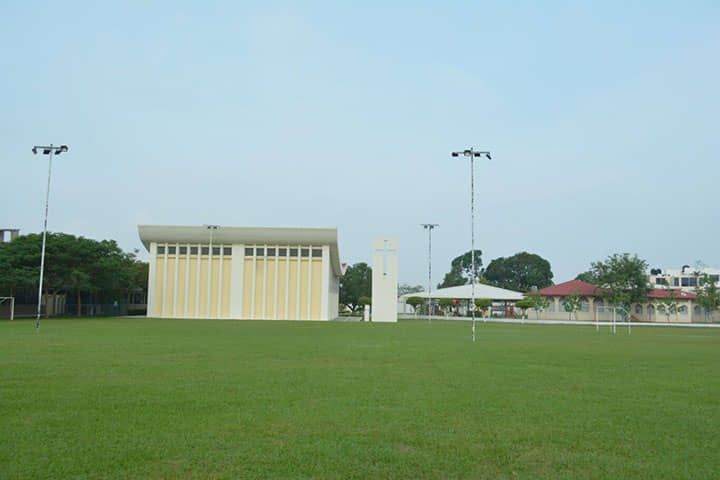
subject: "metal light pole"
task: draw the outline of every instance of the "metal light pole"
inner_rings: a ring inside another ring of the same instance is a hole
[[[432,283],[431,276],[431,234],[433,229],[440,226],[438,224],[421,224],[428,232],[428,275],[427,304],[428,322],[431,323],[431,287]]]
[[[209,232],[209,240],[208,263],[208,278],[207,283],[208,287],[207,298],[207,318],[210,318],[211,312],[211,281],[212,265],[213,235],[214,231],[219,230],[219,225],[205,225]]]
[[[471,218],[471,305],[472,327],[472,341],[476,342],[475,296],[475,267],[474,242],[475,238],[474,217],[474,158],[485,156],[488,160],[492,159],[489,151],[475,151],[472,147],[461,151],[450,152],[452,157],[464,156],[470,159],[471,200],[470,204]]]
[[[43,232],[41,254],[40,276],[39,280],[38,299],[36,322],[36,331],[39,331],[40,327],[41,308],[44,271],[46,243],[47,226],[47,222],[49,206],[49,198],[52,163],[52,158],[53,154],[58,155],[69,150],[67,145],[55,146],[51,144],[48,146],[34,146],[32,149],[33,154],[37,154],[40,149],[43,155],[48,155],[49,161],[47,184],[44,215]]]

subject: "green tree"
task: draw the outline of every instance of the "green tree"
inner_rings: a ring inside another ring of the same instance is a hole
[[[370,297],[372,289],[372,269],[365,263],[356,263],[358,264],[348,266],[344,274],[340,280],[340,286],[339,301],[348,307],[353,312],[357,311],[361,305],[359,301],[360,297]]]
[[[601,290],[603,299],[610,304],[622,308],[625,314],[630,313],[632,304],[645,302],[650,289],[646,274],[648,263],[635,255],[624,253],[611,255],[604,261],[593,262],[591,270],[596,279],[595,283]]]
[[[105,302],[124,297],[130,290],[147,287],[147,263],[138,261],[135,254],[123,252],[114,240],[105,240],[99,241],[62,233],[47,233],[45,272],[43,288],[45,294],[51,296],[59,294],[73,296],[76,302],[77,314],[80,316],[83,296],[97,302]],[[30,234],[18,237],[13,241],[2,245],[0,251],[0,294],[14,294],[20,289],[28,290],[38,288],[42,236],[38,234]],[[138,278],[143,273],[145,278]]]
[[[577,275],[575,279],[578,280],[584,281],[584,282],[592,284],[596,284],[597,280],[592,271],[587,271],[581,273]]]
[[[427,303],[427,300],[420,297],[414,296],[407,298],[406,303],[407,304],[412,306],[413,307],[416,314],[418,313],[420,309],[419,307]]]
[[[710,321],[712,312],[720,308],[720,292],[715,281],[712,280],[707,274],[703,274],[699,281],[695,291],[697,298],[697,302],[704,310],[705,321]]]
[[[476,298],[475,301],[475,309],[481,311],[481,315],[484,316],[486,315],[485,309],[486,310],[492,306],[492,301],[491,299],[483,298]]]
[[[468,284],[470,283],[472,276],[472,252],[469,251],[451,260],[451,268],[449,272],[445,274],[443,282],[438,285],[438,288],[444,288]],[[481,277],[482,269],[481,250],[475,249],[475,275],[476,283]]]
[[[549,302],[546,297],[541,296],[540,294],[535,293],[528,296],[528,298],[532,303],[532,307],[536,313],[536,319],[539,320],[540,313],[549,306]]]
[[[484,276],[491,284],[499,287],[522,292],[529,291],[532,287],[543,288],[552,285],[553,275],[550,263],[545,259],[538,255],[525,252],[521,252],[509,257],[502,257],[492,260],[484,272]]]
[[[525,298],[521,300],[520,300],[515,303],[515,307],[520,309],[522,314],[522,318],[526,318],[526,314],[527,310],[533,308],[534,303],[532,299],[530,298]]]
[[[411,293],[416,293],[424,291],[425,289],[423,286],[419,285],[411,286],[413,285],[405,284],[399,284],[398,287],[398,296],[400,296],[405,295]]]
[[[572,320],[573,314],[577,320],[576,312],[580,309],[581,305],[581,297],[577,294],[573,294],[566,296],[563,300],[563,307],[565,311],[569,314],[569,320]]]
[[[449,298],[441,298],[437,301],[441,309],[445,314],[447,316],[452,309],[454,305],[454,300]]]

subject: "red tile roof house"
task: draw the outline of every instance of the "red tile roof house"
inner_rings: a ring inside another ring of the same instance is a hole
[[[581,300],[581,308],[573,314],[573,320],[586,321],[612,321],[612,309],[608,307],[602,298],[599,287],[580,280],[572,280],[539,290],[539,294],[548,300],[548,307],[539,315],[539,319],[554,320],[569,320],[569,313],[564,310],[564,298],[573,295],[578,295]],[[689,323],[702,320],[702,308],[695,302],[697,295],[679,290],[673,290],[675,308],[667,308],[662,299],[670,297],[670,291],[662,289],[653,289],[648,294],[647,301],[641,304],[633,304],[631,313],[633,321],[648,322],[679,323]]]

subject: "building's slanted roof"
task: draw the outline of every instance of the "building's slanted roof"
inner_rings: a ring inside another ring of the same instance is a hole
[[[697,298],[696,294],[678,289],[669,290],[665,289],[652,289],[648,294],[648,299],[657,299],[670,298],[672,293],[677,300],[692,300]]]
[[[543,296],[557,296],[562,297],[572,295],[577,295],[589,297],[596,297],[600,296],[600,288],[589,283],[578,280],[572,280],[563,283],[542,289],[538,292]],[[695,294],[678,289],[669,290],[665,289],[651,289],[647,296],[648,299],[658,299],[669,298],[672,292],[677,300],[690,300],[698,298]]]
[[[475,299],[483,298],[499,301],[517,301],[523,299],[523,293],[483,284],[475,284]],[[437,289],[431,292],[430,298],[437,299],[441,298],[460,299],[472,299],[472,286],[468,284],[459,286]],[[404,294],[399,298],[403,301],[410,297],[428,298],[427,291]]]
[[[600,291],[598,287],[589,283],[579,280],[572,280],[541,289],[538,293],[543,296],[559,296],[563,297],[565,296],[576,295],[590,297],[600,296]]]
[[[329,245],[330,251],[330,260],[333,272],[337,277],[342,276],[343,272],[340,263],[336,228],[288,228],[266,227],[241,227],[221,226],[217,229],[212,231],[214,243],[223,244],[253,244],[315,246]],[[146,249],[150,250],[150,243],[196,243],[200,244],[209,242],[209,229],[205,226],[147,225],[138,225],[139,237]]]

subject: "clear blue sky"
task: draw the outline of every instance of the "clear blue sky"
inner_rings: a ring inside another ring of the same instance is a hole
[[[471,145],[492,150],[494,160],[477,165],[477,243],[485,261],[527,249],[551,261],[557,283],[573,277],[594,261],[616,252],[635,252],[655,266],[679,266],[699,260],[720,266],[720,136],[718,132],[720,105],[720,3],[716,2],[144,2],[54,2],[4,1],[0,6],[0,91],[1,225],[29,232],[41,230],[46,161],[30,153],[32,144],[67,143],[72,150],[57,160],[53,176],[49,228],[95,238],[114,238],[126,249],[138,248],[137,223],[278,226],[338,226],[343,261],[369,261],[372,238],[383,235],[400,237],[401,282],[425,283],[427,241],[419,223],[441,223],[434,236],[434,284],[440,281],[452,258],[469,249],[469,167],[463,159],[451,159],[448,152]]]

